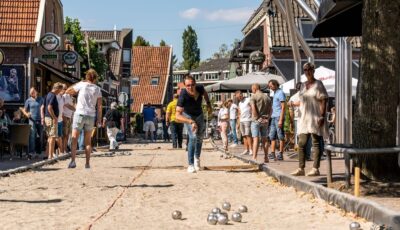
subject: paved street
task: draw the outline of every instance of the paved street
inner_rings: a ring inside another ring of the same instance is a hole
[[[308,195],[280,185],[263,173],[235,159],[221,159],[219,153],[214,151],[208,142],[202,157],[202,165],[208,169],[195,174],[186,173],[186,154],[184,150],[170,150],[170,144],[155,144],[126,144],[121,147],[130,151],[131,155],[105,156],[104,152],[97,152],[92,159],[92,166],[90,170],[84,169],[84,159],[80,155],[76,169],[67,169],[67,160],[36,170],[0,178],[0,211],[2,215],[2,229],[86,229],[90,226],[94,229],[203,229],[211,227],[206,223],[206,218],[212,207],[221,206],[222,201],[230,201],[234,210],[243,204],[248,206],[249,212],[243,214],[243,223],[230,222],[230,226],[216,226],[215,229],[346,229],[353,220],[352,215],[346,215],[341,211]],[[172,210],[180,210],[183,214],[183,221],[173,221],[171,215]],[[356,219],[365,229],[369,229],[371,223]]]

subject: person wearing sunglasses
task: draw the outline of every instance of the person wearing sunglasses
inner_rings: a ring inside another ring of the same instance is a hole
[[[204,116],[202,108],[203,98],[206,100],[208,113],[210,116],[212,112],[211,105],[207,92],[205,90],[203,85],[197,85],[195,80],[192,76],[188,75],[184,79],[184,84],[186,88],[181,91],[178,101],[176,109],[176,120],[179,122],[184,123],[189,137],[188,150],[188,173],[194,173],[200,170],[200,158],[203,139],[205,128]]]

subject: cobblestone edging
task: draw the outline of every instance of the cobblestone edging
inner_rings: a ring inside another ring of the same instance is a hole
[[[355,213],[355,214],[379,225],[384,225],[388,227],[387,229],[400,230],[400,213],[391,210],[377,203],[364,198],[358,198],[346,193],[341,192],[315,183],[303,180],[297,177],[292,176],[275,169],[271,168],[264,164],[261,164],[251,159],[249,159],[237,154],[230,154],[234,157],[246,163],[256,165],[269,176],[274,178],[284,185],[296,188],[296,189],[313,195],[317,198],[324,200],[331,205],[336,206],[345,211]],[[210,140],[211,144],[219,151],[224,152],[215,144],[214,140]]]

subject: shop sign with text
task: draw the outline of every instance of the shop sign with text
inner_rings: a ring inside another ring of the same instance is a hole
[[[41,47],[47,51],[53,51],[59,47],[60,43],[60,39],[56,34],[52,33],[47,33],[40,39],[40,43]]]

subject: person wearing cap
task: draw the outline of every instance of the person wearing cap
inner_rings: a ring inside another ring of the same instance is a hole
[[[105,114],[103,121],[103,127],[107,127],[107,135],[110,142],[110,150],[118,149],[119,148],[117,140],[116,141],[117,134],[120,130],[120,129],[124,127],[123,123],[123,119],[121,114],[117,109],[117,104],[116,102],[112,102],[110,106],[110,110]]]
[[[84,130],[84,137],[85,149],[86,161],[85,168],[90,168],[90,155],[92,151],[91,141],[92,129],[93,131],[96,115],[96,105],[97,107],[97,124],[99,128],[101,126],[102,116],[102,96],[100,87],[95,84],[98,78],[97,72],[93,69],[89,69],[86,73],[85,80],[81,81],[74,85],[73,85],[66,90],[66,93],[72,95],[77,95],[77,99],[76,110],[73,116],[72,133],[71,161],[68,166],[68,168],[75,168],[76,166],[75,157],[76,159],[77,145],[77,141],[79,137],[81,130]]]

